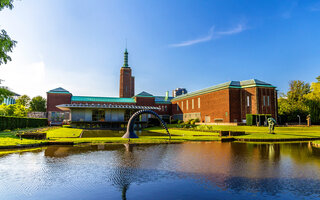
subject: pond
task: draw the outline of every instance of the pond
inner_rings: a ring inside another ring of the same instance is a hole
[[[205,142],[199,143],[192,142],[179,144],[136,145],[120,144],[74,146],[51,146],[27,152],[4,155],[0,157],[0,199],[40,199],[44,200],[49,199],[232,199],[316,199],[320,197],[320,149],[314,148],[307,143],[265,144]]]

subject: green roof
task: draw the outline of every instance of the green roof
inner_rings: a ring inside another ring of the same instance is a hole
[[[269,87],[276,88],[276,87],[268,83],[255,79],[249,79],[251,80],[239,81],[231,81],[213,86],[200,90],[182,95],[180,95],[172,99],[173,101],[188,98],[193,96],[197,96],[199,95],[208,93],[224,89],[231,88],[239,88],[258,87]]]
[[[56,88],[49,91],[46,93],[58,93],[71,94],[70,92],[61,87],[57,88]]]
[[[125,103],[136,103],[134,98],[127,98],[109,97],[101,97],[83,96],[72,96],[71,99],[71,101],[76,101],[93,102],[108,102]]]
[[[153,95],[147,92],[144,91],[140,93],[134,96],[138,97],[155,97]]]

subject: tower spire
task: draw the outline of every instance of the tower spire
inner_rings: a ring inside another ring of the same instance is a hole
[[[123,67],[129,67],[128,62],[128,54],[127,47],[125,48],[124,57],[124,62]],[[126,46],[127,46],[127,45],[126,44]]]

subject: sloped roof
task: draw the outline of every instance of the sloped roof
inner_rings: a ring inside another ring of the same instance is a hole
[[[102,97],[84,96],[72,96],[71,99],[71,101],[75,101],[90,102],[109,102],[126,103],[136,103],[134,98],[128,98],[110,97]]]
[[[59,87],[54,89],[53,89],[47,92],[48,93],[65,93],[70,94],[70,92],[65,89],[61,87]]]
[[[271,87],[275,88],[276,87],[268,83],[261,81],[257,79],[249,79],[251,80],[239,81],[231,81],[216,85],[200,90],[193,92],[177,96],[171,100],[177,100],[191,97],[216,91],[228,88],[238,88],[257,87]]]
[[[143,91],[137,95],[134,96],[143,97],[155,97],[153,95],[147,92]]]

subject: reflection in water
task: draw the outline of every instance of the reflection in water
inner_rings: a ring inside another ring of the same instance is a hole
[[[256,199],[281,198],[287,199],[298,198],[318,198],[320,194],[320,150],[312,147],[307,143],[263,144],[204,142],[196,143],[149,145],[118,144],[102,145],[66,146],[52,146],[33,152],[25,152],[0,157],[0,193],[7,199],[103,199],[107,197],[112,199],[122,196],[122,200],[128,197],[132,199],[192,199],[196,198],[205,199],[218,198]]]

